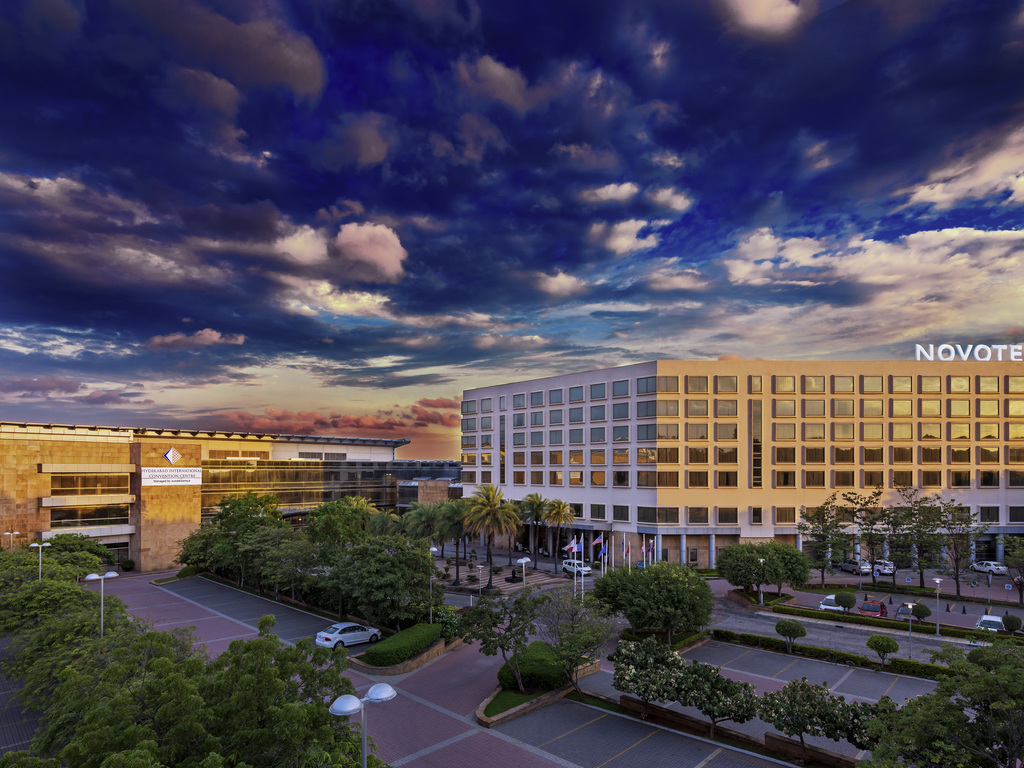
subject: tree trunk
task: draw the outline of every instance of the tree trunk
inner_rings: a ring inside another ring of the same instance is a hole
[[[486,539],[487,547],[487,557],[489,577],[486,589],[492,589],[493,583],[493,572],[492,549],[492,542],[493,536],[489,534]]]
[[[532,570],[538,570],[539,566],[538,559],[539,561],[538,542],[539,525],[535,520],[531,525],[531,552],[533,559],[533,563]]]
[[[460,558],[458,550],[458,543],[456,539],[455,565],[456,569],[455,579],[451,586],[460,586]]]

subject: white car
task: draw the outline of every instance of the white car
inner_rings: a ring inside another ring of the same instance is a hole
[[[819,609],[823,611],[840,612],[845,612],[844,608],[838,605],[835,599],[836,595],[832,594],[826,596],[819,604]]]
[[[340,645],[344,647],[368,642],[373,643],[378,641],[381,637],[380,630],[351,622],[342,622],[332,625],[323,631],[317,633],[316,640],[316,645],[320,647],[336,647]]]
[[[894,565],[892,562],[884,560],[880,560],[873,563],[873,570],[880,575],[893,575],[894,571]]]
[[[849,572],[855,574],[859,573],[863,575],[870,575],[871,571],[870,564],[866,561],[860,561],[852,559],[848,559],[841,564],[840,569],[845,572]]]
[[[992,615],[986,615],[979,618],[975,626],[976,629],[982,629],[997,632],[1004,629],[1002,618],[1000,616]]]
[[[564,560],[562,563],[562,570],[567,574],[573,575],[574,574],[590,575],[593,572],[589,565],[578,559],[573,559],[571,560]]]
[[[978,561],[971,564],[971,568],[977,572],[988,573],[995,575],[1007,575],[1007,567],[999,562],[991,561]]]

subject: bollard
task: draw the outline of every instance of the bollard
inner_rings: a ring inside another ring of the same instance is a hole
[[[888,600],[888,604],[890,605],[893,605],[891,594]]]
[[[963,607],[962,605],[962,614],[966,614],[967,613],[965,604]]]
[[[950,612],[950,604],[947,604],[945,610],[946,612]]]

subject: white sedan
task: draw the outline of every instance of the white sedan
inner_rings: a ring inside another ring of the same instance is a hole
[[[317,633],[316,640],[316,646],[335,648],[339,645],[346,647],[367,642],[373,643],[378,641],[381,637],[380,630],[351,622],[343,622],[332,625],[323,631]]]
[[[873,571],[881,575],[893,575],[894,571],[894,566],[892,562],[884,560],[880,560],[873,563]]]
[[[991,561],[979,561],[972,564],[972,569],[978,572],[985,573],[990,573],[994,575],[1007,575],[1007,567],[999,562]]]

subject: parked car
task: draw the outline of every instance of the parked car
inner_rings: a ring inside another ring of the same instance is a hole
[[[834,593],[823,598],[819,604],[819,610],[834,612],[844,612],[844,610],[836,601],[836,596]]]
[[[1004,629],[1002,617],[995,615],[986,615],[979,618],[975,625],[975,629],[997,632]]]
[[[894,618],[901,620],[909,620],[913,618],[913,609],[914,603],[904,603],[898,606],[894,614]]]
[[[865,575],[870,575],[871,572],[870,565],[867,561],[861,561],[853,559],[846,559],[840,567],[842,571],[855,574],[859,573]]]
[[[880,575],[893,575],[895,568],[892,562],[884,560],[880,560],[873,563],[873,570]]]
[[[990,573],[994,575],[1007,575],[1007,567],[999,562],[991,561],[979,561],[972,563],[971,568],[977,572],[984,573]]]
[[[576,559],[562,561],[562,570],[567,574],[573,575],[574,574],[590,575],[592,573],[592,569],[581,560]]]
[[[879,618],[883,618],[887,616],[887,609],[885,604],[881,601],[869,600],[862,603],[858,610],[859,614]]]
[[[342,622],[333,625],[322,631],[317,633],[316,640],[316,645],[320,647],[336,647],[340,644],[344,647],[368,642],[373,643],[378,641],[381,637],[380,630],[351,622]]]

